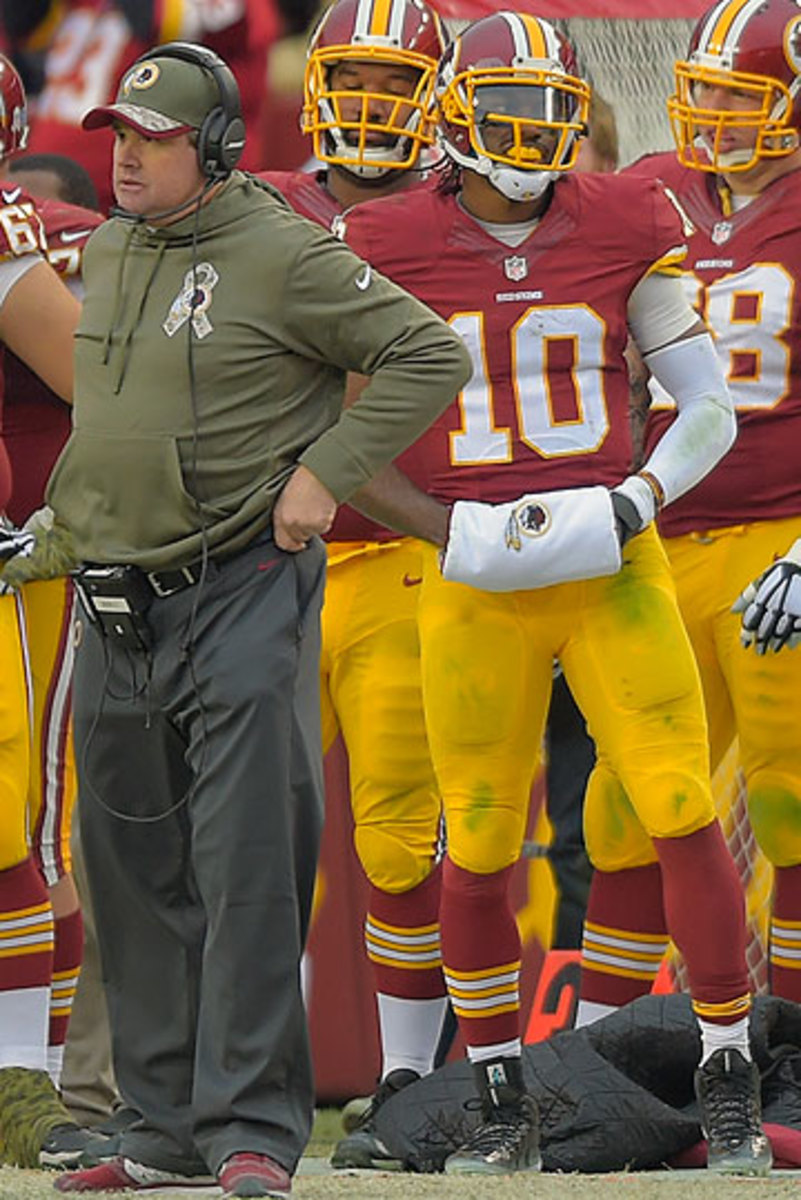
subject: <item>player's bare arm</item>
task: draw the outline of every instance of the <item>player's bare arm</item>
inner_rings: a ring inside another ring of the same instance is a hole
[[[635,344],[630,340],[625,353],[629,376],[630,401],[629,408],[632,442],[632,464],[636,470],[642,465],[644,454],[644,443],[646,419],[650,408],[650,393],[647,385],[650,375]]]
[[[26,272],[13,286],[0,310],[0,340],[31,368],[45,383],[65,401],[72,402],[73,380],[73,338],[80,314],[80,305],[47,262],[42,261]]]
[[[349,502],[356,509],[372,519],[399,532],[441,546],[446,543],[451,510],[422,491],[395,464],[389,464],[354,495]],[[369,381],[367,376],[349,372],[346,383],[344,407],[350,407],[356,402]]]
[[[450,515],[450,508],[428,495],[419,488],[394,464],[389,464],[350,499],[351,505],[373,519],[397,531],[443,547],[447,540]]]

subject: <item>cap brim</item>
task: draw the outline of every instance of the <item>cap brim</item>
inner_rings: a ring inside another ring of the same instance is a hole
[[[93,108],[88,111],[82,119],[82,128],[91,131],[110,125],[115,121],[120,121],[129,126],[145,137],[156,139],[167,139],[192,130],[192,126],[178,122],[154,110],[140,106],[122,103]]]

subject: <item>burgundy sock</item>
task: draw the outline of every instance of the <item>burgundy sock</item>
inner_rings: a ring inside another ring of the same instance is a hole
[[[618,1008],[651,990],[667,947],[668,939],[663,904],[661,871],[658,862],[646,866],[611,872],[594,871],[584,926],[582,950],[580,999]]]
[[[442,952],[445,975],[451,999],[465,1043],[469,1046],[503,1044],[520,1037],[519,982],[521,947],[519,933],[508,895],[511,867],[489,875],[481,875],[459,868],[446,856],[443,869],[441,919]]]
[[[686,964],[694,1010],[700,1016],[715,1023],[728,1024],[740,1019],[747,1013],[749,1005],[749,984],[745,953],[746,931],[744,894],[732,857],[728,850],[719,822],[715,821],[689,836],[654,840],[662,871],[664,902],[669,931]]]
[[[392,894],[371,886],[365,930],[366,948],[372,967],[376,993],[408,999],[432,999],[446,995],[440,947],[439,914],[442,872],[437,865],[423,882],[406,893]]]
[[[797,1003],[801,1002],[801,865],[775,868],[775,875],[770,942],[770,987],[771,993]]]

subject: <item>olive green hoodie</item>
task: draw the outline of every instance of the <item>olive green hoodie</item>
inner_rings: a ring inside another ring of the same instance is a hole
[[[212,553],[231,553],[268,526],[274,501],[296,464],[302,460],[341,502],[420,435],[460,390],[470,375],[469,359],[459,337],[425,306],[369,268],[344,245],[292,211],[270,186],[236,172],[199,212],[161,229],[116,218],[101,226],[89,241],[84,259],[85,303],[77,334],[74,429],[51,477],[47,500],[72,531],[78,555],[87,562],[135,563],[148,570],[184,565],[200,558],[204,536]],[[373,377],[354,407],[341,411],[346,371]],[[196,282],[194,317],[190,322],[193,277]]]

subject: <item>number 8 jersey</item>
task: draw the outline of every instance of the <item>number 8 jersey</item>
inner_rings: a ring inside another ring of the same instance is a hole
[[[567,175],[554,184],[552,201],[542,218],[528,226],[486,226],[468,214],[447,190],[421,191],[361,204],[346,215],[345,239],[371,264],[426,303],[461,333],[473,359],[473,375],[465,390],[414,446],[415,478],[430,494],[447,503],[461,497],[501,503],[528,491],[617,483],[631,470],[628,376],[623,353],[628,338],[627,305],[635,285],[652,270],[674,272],[686,253],[687,225],[682,213],[657,180],[644,182],[623,176]]]
[[[643,179],[658,176],[674,191],[696,228],[682,269],[690,300],[711,327],[738,414],[739,438],[720,464],[695,488],[666,509],[660,520],[660,532],[668,536],[801,515],[801,314],[798,282],[801,277],[801,173],[797,170],[777,179],[747,204],[734,210],[730,193],[716,176],[683,167],[672,153],[644,158],[626,173]],[[672,400],[652,381],[653,404],[645,432],[648,453],[673,419]]]

